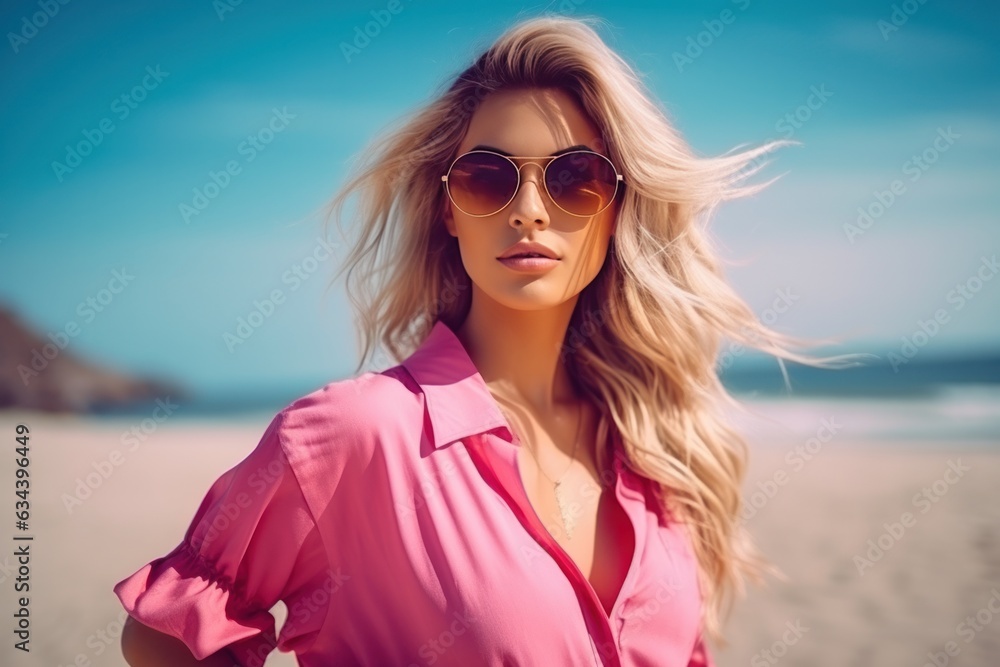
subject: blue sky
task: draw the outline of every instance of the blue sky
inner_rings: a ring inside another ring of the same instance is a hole
[[[350,10],[319,3],[280,3],[261,0],[50,4],[44,1],[4,3],[0,139],[0,298],[44,333],[80,326],[70,345],[74,352],[124,370],[165,374],[207,391],[345,377],[357,362],[353,316],[341,287],[323,291],[344,248],[295,280],[290,272],[318,249],[319,210],[347,176],[351,159],[381,130],[434,95],[509,23],[547,12],[600,16],[611,25],[604,38],[635,66],[694,149],[704,156],[787,136],[804,144],[782,149],[765,173],[783,178],[755,198],[724,204],[715,218],[715,235],[735,287],[761,315],[784,293],[795,297],[773,326],[794,335],[843,339],[841,350],[888,353],[943,311],[941,326],[920,352],[929,356],[998,349],[1000,278],[990,261],[1000,250],[1000,65],[1000,11],[994,3],[838,3],[816,7],[790,2],[627,3],[599,1],[483,4],[400,0],[401,10],[359,51],[346,58],[343,47],[390,2],[352,3]],[[223,336],[277,288],[285,298],[248,340],[230,351]],[[185,217],[179,209],[229,166],[234,172],[199,214]],[[110,286],[119,291],[99,310],[80,305]],[[77,163],[66,151],[82,142],[94,145]],[[270,143],[253,145],[246,139],[271,126]],[[865,229],[856,226],[860,208],[872,215]]]

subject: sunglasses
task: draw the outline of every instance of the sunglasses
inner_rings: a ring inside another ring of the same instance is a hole
[[[513,200],[520,186],[520,169],[511,158],[550,160],[543,168],[543,183],[546,192],[556,206],[567,213],[577,216],[593,216],[606,209],[613,201],[623,177],[608,158],[598,153],[585,150],[575,150],[556,156],[507,156],[487,150],[474,150],[458,156],[452,163],[447,173],[441,177],[449,197],[456,207],[469,216],[484,217],[498,213]]]

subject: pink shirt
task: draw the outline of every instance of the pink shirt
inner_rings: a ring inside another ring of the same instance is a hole
[[[712,659],[702,641],[696,564],[685,526],[659,517],[648,481],[626,468],[620,441],[615,439],[613,490],[635,529],[636,546],[627,575],[609,617],[590,583],[539,520],[525,494],[516,461],[519,443],[457,336],[440,321],[420,348],[397,367],[332,383],[290,403],[275,416],[251,453],[213,482],[179,545],[113,587],[127,612],[145,624],[182,640],[199,660],[227,646],[243,665],[261,665],[270,650],[294,651],[300,665],[435,666],[712,666]],[[281,599],[289,614],[277,637],[271,609]]]

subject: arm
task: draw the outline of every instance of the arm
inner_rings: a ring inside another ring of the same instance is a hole
[[[285,450],[280,431],[287,412],[282,412],[273,419],[256,447],[245,458],[216,479],[203,498],[180,543],[167,554],[152,561],[115,585],[114,590],[135,626],[122,641],[123,655],[133,667],[185,664],[217,665],[224,667],[257,664],[282,641],[292,645],[296,639],[319,632],[326,613],[314,613],[300,623],[286,624],[279,635],[271,609],[280,600],[297,600],[318,588],[327,576],[328,559],[320,532]],[[180,652],[175,637],[191,654]],[[166,656],[181,655],[176,663]]]
[[[229,651],[223,648],[202,661],[195,658],[184,643],[172,636],[150,628],[130,616],[126,619],[121,638],[122,655],[131,667],[184,667],[191,666],[214,667],[232,667],[238,664]]]

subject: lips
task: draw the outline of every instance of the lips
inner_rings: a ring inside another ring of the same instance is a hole
[[[552,250],[546,246],[540,243],[532,241],[521,241],[506,249],[497,259],[510,259],[516,257],[528,257],[543,258],[555,260],[559,259],[558,255]]]
[[[508,269],[514,271],[522,273],[543,273],[552,270],[560,263],[560,259],[537,255],[529,256],[521,254],[500,258],[497,260]]]

